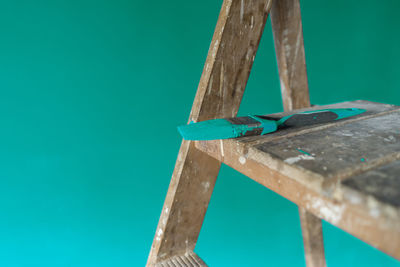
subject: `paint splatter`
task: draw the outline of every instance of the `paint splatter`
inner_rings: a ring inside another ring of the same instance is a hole
[[[289,164],[293,164],[301,160],[314,160],[315,158],[311,156],[307,155],[299,155],[299,156],[288,158],[284,160],[284,162]]]
[[[301,149],[297,149],[298,151],[306,155],[311,156],[311,154]]]

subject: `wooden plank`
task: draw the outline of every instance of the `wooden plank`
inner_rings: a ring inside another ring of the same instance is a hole
[[[366,109],[366,112],[358,116],[345,119],[322,125],[313,125],[304,127],[284,129],[262,136],[255,136],[224,140],[218,140],[203,142],[197,142],[196,145],[199,149],[207,151],[214,151],[219,148],[223,148],[227,145],[235,146],[239,149],[245,149],[242,151],[246,154],[247,148],[257,148],[257,152],[264,155],[265,161],[259,163],[270,164],[269,168],[279,171],[281,173],[290,177],[296,177],[301,183],[305,183],[309,186],[315,183],[319,187],[326,178],[320,174],[316,173],[309,169],[305,169],[301,166],[296,166],[300,163],[292,164],[283,162],[288,157],[282,156],[289,152],[291,153],[294,151],[284,151],[286,148],[269,155],[267,144],[272,144],[291,139],[295,140],[297,137],[301,138],[305,135],[326,131],[329,133],[331,129],[339,130],[347,125],[351,125],[357,122],[380,117],[400,112],[400,106],[382,104],[366,101],[352,101],[328,105],[309,108],[308,110],[329,108],[348,108],[353,107]],[[267,116],[273,116],[278,118],[297,111],[286,112],[274,114],[268,114]],[[266,150],[261,152],[258,148],[264,146]],[[316,170],[321,169],[321,166],[316,166]],[[311,138],[311,143],[315,143],[315,140]],[[303,153],[295,149],[299,154]],[[280,157],[278,153],[284,153]],[[303,111],[308,109],[302,109]]]
[[[400,159],[385,165],[371,170],[343,181],[343,184],[362,194],[372,196],[376,199],[382,202],[393,206],[399,208],[400,206]],[[392,136],[387,139],[386,142],[395,142],[396,138],[399,138],[398,134],[397,137]],[[376,209],[376,215],[379,216],[379,211]]]
[[[387,104],[383,104],[369,101],[357,100],[358,101],[344,102],[321,106],[315,106],[308,108],[290,111],[286,111],[282,113],[268,114],[268,116],[279,118],[283,116],[287,116],[300,111],[336,108],[362,108],[366,109],[366,112],[354,117],[347,118],[337,121],[320,125],[314,125],[301,127],[282,129],[276,132],[267,135],[255,137],[244,137],[236,140],[239,142],[244,143],[251,143],[252,145],[261,144],[267,141],[274,140],[283,139],[289,137],[301,135],[305,133],[323,130],[324,129],[328,129],[332,127],[337,127],[345,124],[352,123],[356,121],[383,115],[388,114],[400,109],[400,106],[398,106]]]
[[[266,153],[279,160],[293,167],[295,173],[302,172],[304,177],[311,175],[320,177],[323,183],[324,193],[328,195],[335,191],[334,187],[338,185],[338,180],[342,180],[378,166],[395,160],[400,157],[400,138],[396,138],[400,130],[400,111],[396,111],[388,114],[356,121],[345,124],[339,127],[333,127],[318,131],[311,132],[296,136],[260,144],[255,147],[259,151]]]
[[[271,168],[308,186],[315,185],[318,190],[329,181],[337,182],[334,178],[345,179],[353,169],[355,174],[397,159],[399,142],[395,136],[399,123],[392,120],[399,120],[400,106],[381,104],[365,101],[353,101],[318,107],[319,109],[324,108],[354,107],[367,109],[367,111],[359,116],[337,121],[323,125],[315,125],[304,127],[288,129],[284,129],[262,136],[245,137],[220,141],[197,142],[196,146],[200,149],[207,151],[213,151],[219,148],[223,148],[228,145],[237,147],[238,150],[243,149],[244,154],[250,148],[256,151],[264,161],[260,160],[260,164],[264,164]],[[348,146],[346,157],[350,156],[359,160],[350,159],[346,160],[335,156],[344,153],[342,146]],[[336,142],[325,142],[326,137],[337,142],[336,147],[331,146]],[[303,159],[308,156],[305,152],[311,154],[312,160]],[[313,149],[307,148],[318,147],[318,157]],[[279,117],[287,113],[268,115]],[[367,143],[366,147],[362,141],[365,136]],[[344,133],[348,139],[342,138]],[[362,162],[363,155],[367,155]],[[299,160],[292,158],[297,156]],[[290,145],[292,149],[288,149]],[[324,194],[328,194],[327,190]]]
[[[288,158],[257,149],[262,144],[273,143],[281,140],[290,140],[296,143],[296,139],[304,135],[317,133],[326,130],[328,134],[333,131],[339,131],[345,127],[368,120],[377,120],[381,117],[392,116],[399,113],[399,106],[373,103],[364,101],[356,101],[329,105],[329,108],[354,106],[360,108],[365,107],[368,111],[359,118],[351,118],[345,121],[338,121],[329,126],[310,126],[296,134],[296,129],[287,130],[286,134],[277,132],[260,137],[252,137],[258,141],[251,141],[251,137],[247,137],[235,139],[196,142],[197,147],[251,178],[308,210],[317,216],[324,219],[400,260],[400,210],[387,203],[377,200],[373,196],[361,192],[340,183],[341,180],[333,180],[337,185],[327,190],[324,176],[313,172],[305,165],[299,166],[283,161]],[[389,119],[385,118],[382,125],[368,122],[364,125],[372,125],[371,130],[375,132],[374,126],[378,128],[377,132],[382,131],[389,132],[388,127],[398,127],[399,123],[384,123]],[[378,141],[388,147],[389,154],[398,147],[389,136],[387,141],[376,136]],[[311,138],[301,144],[320,143],[315,138]],[[362,142],[352,150],[364,152]],[[379,152],[370,151],[370,156],[379,156]],[[325,147],[330,148],[331,143],[326,142]],[[368,141],[373,144],[376,139]],[[317,108],[326,108],[324,105]],[[221,156],[222,150],[225,157]],[[362,165],[372,164],[367,162]],[[386,164],[384,160],[381,164]]]
[[[309,212],[305,208],[299,207],[299,212],[302,232],[305,252],[306,263],[307,267],[319,267],[326,266],[324,251],[322,229],[322,224],[320,219]]]
[[[198,121],[220,117],[233,117],[237,113],[259,43],[271,5],[271,0],[254,0],[250,1],[224,0],[200,81],[190,116],[188,121]],[[194,249],[220,167],[220,161],[196,149],[193,142],[183,141],[181,147],[153,242],[147,265],[151,266],[167,259]]]
[[[277,60],[278,64],[283,104],[285,110],[289,110],[302,108],[310,106],[309,94],[304,51],[303,34],[299,0],[280,0],[274,2],[271,11],[271,22],[273,30]]]
[[[233,139],[228,140],[202,141],[196,141],[196,147],[212,156],[268,188],[307,210],[316,216],[329,222],[388,254],[400,260],[400,210],[379,201],[372,201],[370,196],[358,193],[345,186],[337,187],[329,196],[324,193],[321,180],[306,170],[294,171],[292,166],[279,159],[275,158],[270,154],[261,151],[247,143],[243,143]],[[379,210],[379,216],[376,216],[376,210]]]

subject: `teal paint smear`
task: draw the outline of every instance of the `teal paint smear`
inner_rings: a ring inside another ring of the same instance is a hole
[[[243,136],[249,131],[259,128],[263,128],[261,135],[276,131],[277,129],[277,125],[276,121],[272,120],[263,119],[252,115],[247,116],[259,122],[260,122],[260,126],[251,127],[245,124],[233,124],[225,119],[217,119],[204,121],[196,123],[191,123],[187,125],[178,126],[178,130],[179,132],[185,140],[207,140],[222,139],[235,138]]]
[[[297,149],[298,151],[306,155],[311,156],[311,154],[301,149]]]
[[[187,125],[178,126],[178,130],[179,132],[185,140],[207,140],[216,136],[220,136],[222,139],[231,137],[233,133],[232,124],[228,121],[224,119],[218,119],[214,120],[209,120],[195,123],[191,123]]]
[[[338,119],[337,117],[336,120],[342,119],[347,117],[354,116],[358,115],[365,112],[367,110],[363,109],[353,108],[348,108],[346,109],[332,109],[330,110],[338,115]]]
[[[235,138],[243,136],[249,131],[259,128],[263,128],[261,135],[264,135],[276,131],[279,126],[292,116],[298,114],[308,114],[324,112],[328,111],[333,112],[338,116],[335,120],[357,115],[366,111],[362,109],[352,108],[346,109],[325,109],[321,110],[307,111],[286,116],[277,121],[265,119],[252,115],[247,116],[261,123],[261,126],[251,127],[245,124],[233,124],[225,119],[217,119],[204,121],[196,123],[190,122],[188,125],[178,126],[178,130],[179,132],[185,140],[207,140],[222,139]]]
[[[247,131],[250,131],[254,129],[258,128],[260,127],[250,127],[247,125],[232,125],[234,136],[233,138],[238,137],[240,137],[246,134]]]
[[[225,119],[216,119],[212,120],[209,120],[196,123],[192,123],[187,125],[178,126],[178,130],[179,132],[185,140],[205,140],[222,139],[235,138],[243,136],[247,132],[255,129],[261,127],[250,127],[247,125],[242,124],[240,125],[233,124]]]
[[[277,122],[273,120],[269,120],[263,119],[259,117],[251,115],[248,116],[251,118],[252,118],[261,123],[261,128],[262,126],[263,130],[261,134],[262,135],[276,131],[278,126]]]
[[[344,118],[358,115],[363,113],[367,110],[363,109],[355,108],[342,108],[340,109],[326,109],[318,110],[306,111],[286,116],[280,119],[277,123],[278,126],[282,125],[287,120],[294,115],[303,114],[308,114],[326,112],[331,112],[335,113],[338,117],[335,120],[343,119]]]

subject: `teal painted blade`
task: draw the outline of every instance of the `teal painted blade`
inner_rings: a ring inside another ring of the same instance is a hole
[[[263,119],[255,116],[247,116],[255,120],[258,125],[257,126],[253,126],[245,124],[235,124],[226,119],[217,119],[204,121],[195,123],[191,123],[187,125],[178,126],[178,130],[182,136],[186,140],[207,140],[222,139],[235,138],[247,135],[251,132],[258,129],[259,134],[264,134],[269,132],[276,131],[277,127],[276,121]]]
[[[264,116],[251,115],[244,117],[225,119],[217,119],[204,121],[195,123],[191,123],[187,125],[178,126],[178,130],[185,140],[209,140],[235,138],[243,136],[256,135],[262,135],[276,131],[278,129],[290,127],[301,127],[315,124],[326,123],[345,118],[358,115],[366,111],[364,109],[352,108],[342,108],[340,109],[324,109],[300,112],[287,116],[283,117],[278,120],[274,120]]]
[[[350,117],[358,115],[366,111],[365,109],[353,108],[340,108],[336,109],[330,109],[312,110],[308,111],[300,112],[290,115],[283,117],[277,122],[278,126],[282,127],[283,126],[289,127],[298,126],[303,126],[315,124],[320,123],[325,123]]]

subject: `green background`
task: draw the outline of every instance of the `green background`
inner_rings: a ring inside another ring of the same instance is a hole
[[[181,140],[175,127],[187,121],[222,1],[208,0],[199,1],[77,0],[7,0],[0,3],[0,224],[0,266],[144,266],[150,248]],[[301,2],[311,98],[313,105],[360,99],[400,104],[400,66],[399,1],[327,1],[310,0]],[[223,165],[195,251],[211,266],[304,266],[303,247],[296,205]],[[271,30],[268,21],[239,114],[280,112],[282,108]],[[330,225],[324,222],[326,256],[329,266],[400,266],[397,261]]]

